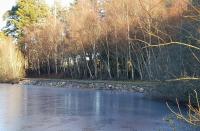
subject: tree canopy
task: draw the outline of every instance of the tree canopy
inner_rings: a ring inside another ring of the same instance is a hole
[[[53,75],[71,78],[88,79],[98,79],[155,80],[162,80],[180,77],[196,77],[200,76],[199,61],[200,52],[199,41],[200,37],[199,32],[200,27],[199,21],[200,9],[197,1],[184,0],[115,0],[111,1],[85,0],[79,0],[69,8],[64,7],[60,4],[56,3],[53,8],[49,8],[42,0],[18,0],[17,5],[7,12],[7,25],[4,30],[9,34],[19,38],[19,42],[27,46],[23,51],[28,63],[27,75]]]
[[[16,5],[12,7],[12,9],[6,12],[3,18],[7,20],[7,24],[5,28],[3,29],[6,34],[11,35],[18,38],[19,37],[23,35],[23,30],[24,28],[33,24],[37,24],[42,22],[44,18],[48,16],[50,13],[49,7],[45,4],[44,0],[18,0]]]

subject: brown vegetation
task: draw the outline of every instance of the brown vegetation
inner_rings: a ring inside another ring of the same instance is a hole
[[[24,77],[25,72],[24,71],[24,58],[22,54],[15,44],[16,43],[13,43],[12,39],[6,37],[2,35],[1,37],[0,35],[0,82],[8,82],[17,80],[23,77]]]
[[[26,54],[29,62],[29,74],[41,75],[44,74],[64,74],[64,77],[72,78],[108,79],[152,80],[162,80],[188,76],[197,78],[200,74],[199,63],[199,23],[198,19],[199,9],[194,4],[187,0],[174,0],[170,1],[162,0],[125,0],[103,1],[99,2],[95,0],[80,0],[68,10],[63,10],[56,7],[53,15],[48,17],[44,22],[32,25],[25,29],[24,42],[27,46]],[[55,11],[60,10],[59,13]]]
[[[200,126],[200,105],[198,96],[197,91],[194,90],[195,94],[196,101],[195,104],[191,102],[191,99],[189,95],[189,101],[187,107],[188,105],[188,114],[184,115],[181,110],[181,108],[179,104],[178,100],[176,100],[178,109],[178,113],[173,110],[169,105],[167,102],[167,105],[168,107],[173,114],[175,114],[177,118],[186,122],[192,125],[199,126]]]

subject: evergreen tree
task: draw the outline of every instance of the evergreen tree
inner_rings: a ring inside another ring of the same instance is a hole
[[[23,29],[33,24],[39,23],[43,21],[43,17],[44,18],[48,16],[50,11],[49,10],[48,6],[45,4],[44,0],[18,0],[17,4],[14,6],[13,6],[11,10],[7,11],[8,12],[4,15],[4,19],[7,20],[7,23],[3,30],[8,35],[15,36],[13,37],[20,38],[23,34]]]

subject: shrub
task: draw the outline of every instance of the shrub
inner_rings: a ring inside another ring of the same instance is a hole
[[[170,107],[168,103],[167,104],[168,107],[173,114],[176,114],[174,115],[178,118],[177,119],[185,120],[184,121],[192,125],[199,126],[200,126],[200,105],[198,95],[196,90],[194,90],[195,94],[196,102],[194,103],[191,102],[191,98],[189,95],[189,101],[187,107],[188,105],[188,112],[185,116],[184,114],[181,109],[181,108],[177,99],[176,99],[178,110],[178,112],[176,112]]]

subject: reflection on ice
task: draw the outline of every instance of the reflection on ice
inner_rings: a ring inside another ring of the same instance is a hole
[[[141,94],[137,94],[125,92],[109,91],[100,91],[75,89],[55,88],[47,88],[37,87],[31,86],[19,87],[15,85],[6,85],[0,84],[0,131],[41,131],[45,130],[52,131],[128,131],[132,130],[143,131],[154,131],[160,129],[166,131],[171,130],[171,129],[167,122],[162,120],[169,115],[169,111],[166,106],[164,102],[160,102],[147,99]],[[184,127],[187,125],[180,125],[183,127],[178,127],[183,131],[189,129]]]

